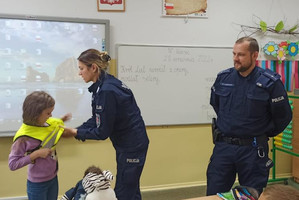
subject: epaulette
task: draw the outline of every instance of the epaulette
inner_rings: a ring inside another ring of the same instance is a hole
[[[234,68],[229,68],[224,70],[223,70],[218,73],[217,76],[221,75],[222,74],[230,73],[233,69]]]
[[[281,76],[277,73],[269,69],[266,69],[263,73],[264,75],[274,81],[275,81],[279,80]]]
[[[256,84],[259,87],[265,88],[269,88],[270,86],[274,84],[274,82],[280,79],[280,75],[268,69],[265,70],[265,71],[261,73],[259,78],[257,79]]]

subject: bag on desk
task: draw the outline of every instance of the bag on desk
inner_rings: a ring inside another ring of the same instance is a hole
[[[220,193],[217,194],[217,195],[224,200],[241,200],[239,199],[246,200],[258,200],[259,196],[259,195],[256,189],[250,187],[242,186],[237,186],[233,188],[228,192]]]

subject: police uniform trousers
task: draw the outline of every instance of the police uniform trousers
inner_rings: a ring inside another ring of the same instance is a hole
[[[222,141],[220,142],[216,142],[214,148],[207,171],[207,195],[214,195],[219,192],[228,192],[232,187],[234,183],[236,178],[236,173],[238,176],[239,184],[243,186],[248,186],[257,189],[261,193],[263,189],[267,185],[269,173],[270,168],[273,166],[273,162],[268,157],[268,151],[269,149],[267,141],[264,142],[257,147],[255,147],[252,145],[238,145],[230,144]]]
[[[116,154],[117,166],[117,170],[115,190],[116,196],[118,200],[141,200],[140,185],[140,178],[145,162],[148,148],[143,149],[145,150],[141,150],[137,152],[117,152]]]

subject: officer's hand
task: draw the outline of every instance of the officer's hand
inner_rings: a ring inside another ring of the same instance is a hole
[[[63,129],[64,127],[64,133],[63,131],[62,137],[67,137],[65,138],[74,137],[77,135],[77,129],[73,128],[69,128],[61,126]]]

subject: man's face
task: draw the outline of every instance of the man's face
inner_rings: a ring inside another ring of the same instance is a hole
[[[257,57],[257,52],[255,53],[251,53],[249,50],[249,42],[247,41],[240,43],[234,45],[233,52],[233,57],[234,65],[235,69],[241,73],[245,73],[249,71],[248,75],[251,71],[251,69],[253,69],[255,65],[255,61]]]

